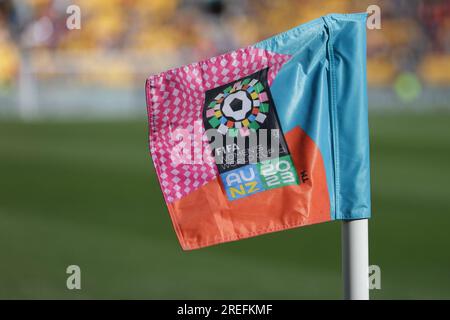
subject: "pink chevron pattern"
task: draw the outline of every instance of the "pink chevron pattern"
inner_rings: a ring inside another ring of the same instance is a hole
[[[171,159],[171,150],[178,144],[171,139],[171,132],[178,128],[185,129],[192,134],[193,147],[191,156],[202,154],[204,149],[209,150],[209,144],[203,136],[204,126],[194,125],[195,121],[201,121],[205,91],[218,87],[246,76],[262,69],[269,67],[268,76],[269,87],[282,66],[290,59],[289,55],[279,54],[253,47],[247,47],[236,51],[178,68],[149,77],[146,84],[146,91],[148,118],[150,130],[149,136],[150,150],[164,196],[167,202],[170,203],[197,189],[218,176],[218,172],[212,156],[203,159],[202,163],[180,163]]]

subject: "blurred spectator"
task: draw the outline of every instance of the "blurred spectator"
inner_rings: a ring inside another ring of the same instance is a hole
[[[13,85],[17,78],[21,52],[27,52],[31,58],[31,64],[39,77],[49,77],[64,73],[75,73],[81,82],[98,82],[104,85],[125,85],[133,82],[133,74],[141,68],[140,64],[157,58],[166,60],[166,65],[173,66],[187,63],[248,45],[312,19],[331,12],[363,12],[371,4],[380,5],[382,12],[382,29],[368,31],[368,79],[370,85],[392,85],[397,77],[405,72],[417,74],[426,83],[434,85],[450,85],[450,2],[443,0],[421,1],[417,0],[407,1],[303,0],[248,0],[244,1],[200,0],[74,0],[30,0],[26,1],[0,0],[0,86]],[[66,9],[71,3],[81,7],[82,30],[68,30],[65,25],[67,16]],[[147,72],[160,71],[159,64],[147,67]]]

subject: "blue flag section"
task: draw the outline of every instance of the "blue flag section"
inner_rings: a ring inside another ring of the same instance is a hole
[[[366,13],[359,14],[331,14],[308,23],[256,44],[256,47],[292,56],[290,60],[284,64],[272,84],[271,91],[280,117],[282,129],[287,132],[299,125],[310,136],[318,146],[325,160],[328,189],[330,193],[332,219],[350,219],[369,218],[371,214],[369,143],[366,68]]]

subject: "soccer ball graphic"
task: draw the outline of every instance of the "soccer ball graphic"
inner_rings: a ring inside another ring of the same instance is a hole
[[[232,118],[235,121],[240,121],[246,118],[247,113],[252,109],[252,102],[245,91],[241,90],[230,94],[224,99],[222,109],[223,114],[228,118]]]

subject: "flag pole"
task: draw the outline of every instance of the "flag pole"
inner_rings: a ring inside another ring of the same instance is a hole
[[[344,289],[344,299],[349,300],[369,300],[369,281],[368,277],[369,267],[368,244],[368,219],[360,219],[358,220],[352,220],[342,221],[342,270]]]

